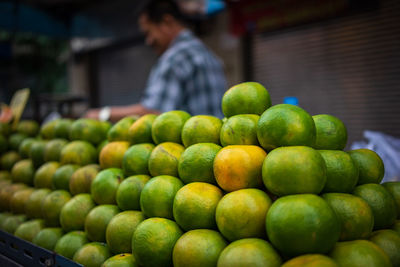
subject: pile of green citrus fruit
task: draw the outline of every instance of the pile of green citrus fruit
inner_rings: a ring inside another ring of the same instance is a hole
[[[299,106],[280,104],[272,106],[268,91],[260,83],[248,82],[231,87],[222,98],[223,119],[206,115],[192,116],[186,112],[177,110],[155,115],[151,114],[140,117],[126,117],[115,124],[89,119],[60,119],[47,123],[41,127],[34,121],[21,121],[15,130],[7,124],[0,124],[0,229],[87,266],[204,267],[261,266],[400,266],[400,182],[381,183],[384,173],[384,166],[380,157],[372,150],[364,149],[344,151],[347,143],[347,131],[342,121],[335,116],[324,114],[312,116]]]

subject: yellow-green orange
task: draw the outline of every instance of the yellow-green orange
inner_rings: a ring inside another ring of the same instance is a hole
[[[176,194],[183,184],[178,178],[171,176],[166,175],[162,175],[153,178],[148,181],[143,188],[141,193],[140,200],[140,206],[143,213],[148,217],[161,217],[171,219],[173,219],[173,202]]]
[[[151,176],[168,175],[174,176],[178,177],[178,165],[180,157],[184,150],[183,146],[179,144],[170,142],[167,142],[157,145],[151,152],[148,164],[149,171]]]
[[[30,218],[42,218],[42,210],[41,206],[43,201],[47,195],[51,193],[51,190],[46,188],[41,188],[43,189],[36,189],[30,196],[25,206],[25,214]]]
[[[103,129],[103,127],[100,121],[92,119],[85,118],[81,118],[73,122],[70,128],[69,136],[70,140],[83,140],[91,143],[95,145],[99,144],[101,142],[106,139],[106,134],[107,134]]]
[[[327,193],[322,196],[325,200],[331,207],[336,213],[341,224],[341,228],[340,241],[347,241],[360,239],[364,239],[368,238],[372,231],[374,224],[374,219],[372,211],[368,204],[361,198],[350,194],[338,193]]]
[[[115,141],[130,141],[129,129],[133,123],[137,120],[137,117],[133,116],[128,116],[130,117],[125,117],[120,120],[109,129],[107,133],[107,137],[108,141],[112,142]]]
[[[319,152],[324,159],[327,170],[327,180],[322,192],[336,192],[349,193],[353,190],[356,185],[358,180],[359,172],[358,168],[353,161],[349,154],[345,152],[337,150],[319,150]]]
[[[0,162],[0,166],[2,170],[6,170],[11,171],[15,163],[17,163],[21,158],[19,154],[17,152],[13,151],[9,151],[1,155]]]
[[[218,152],[221,148],[219,145],[211,143],[199,143],[186,148],[179,159],[178,168],[179,177],[186,184],[193,182],[204,182],[212,184],[216,184],[213,169],[213,165],[214,159]]]
[[[86,165],[97,162],[97,151],[95,147],[91,144],[85,141],[72,141],[65,146],[61,151],[60,158],[61,164],[76,164],[81,166]]]
[[[222,110],[224,115],[229,118],[234,115],[241,114],[255,114],[260,115],[267,109],[271,106],[271,101],[270,96],[268,92],[264,86],[259,83],[255,82],[245,82],[234,86],[227,90],[223,96],[222,101]]]
[[[312,117],[314,121],[316,129],[316,140],[314,148],[316,149],[329,150],[342,150],[345,148],[347,141],[347,130],[344,124],[341,120],[334,116],[326,114],[319,114]]]
[[[158,115],[152,114],[146,114],[137,120],[130,126],[129,131],[130,142],[133,144],[147,143],[151,143],[153,142],[152,135],[152,127],[153,123],[157,116]]]
[[[358,183],[359,185],[363,184],[374,183],[379,184],[382,180],[385,172],[384,165],[382,160],[377,153],[371,150],[367,149],[358,149],[349,151],[348,152],[353,160],[359,168],[359,178]]]
[[[216,266],[219,256],[222,251],[227,245],[227,243],[221,235],[221,234],[215,231],[206,229],[198,229],[187,232],[180,237],[176,243],[173,250],[173,263],[174,267],[185,267],[189,266],[194,267],[207,267]]]
[[[93,181],[100,170],[100,166],[96,164],[92,164],[84,166],[78,169],[73,173],[69,182],[69,190],[73,196],[74,195],[81,193],[90,193],[90,190],[92,182]]]
[[[69,189],[69,184],[71,177],[75,171],[79,168],[79,165],[76,165],[68,164],[62,166],[57,169],[53,175],[52,180],[53,188],[56,189],[63,189],[68,191]]]
[[[35,172],[35,170],[32,161],[29,159],[24,159],[26,160],[21,160],[14,164],[14,165],[11,171],[12,179],[13,183],[23,183],[29,185],[33,185],[33,180]]]
[[[0,134],[6,137],[10,134],[11,130],[10,124],[4,122],[0,122]]]
[[[85,219],[85,231],[88,237],[91,241],[106,242],[106,229],[109,223],[114,216],[120,212],[119,208],[115,205],[111,205],[100,205],[92,209],[88,214]]]
[[[280,266],[282,261],[279,255],[271,245],[266,241],[262,239],[254,238],[248,238],[235,241],[229,244],[222,252],[218,260],[217,267],[243,267],[247,266],[258,267],[276,267]]]
[[[257,127],[258,121],[260,116],[253,114],[239,114],[241,115],[236,115],[229,118],[222,126],[220,133],[220,141],[222,146],[235,145],[259,145],[257,137]]]
[[[298,256],[303,254],[316,253],[326,253],[330,251],[338,240],[340,235],[340,223],[335,213],[325,200],[316,195],[310,194],[301,194],[297,195],[284,196],[278,199],[271,205],[266,218],[266,228],[268,237],[271,242],[283,255],[292,256]]]
[[[393,225],[391,229],[395,230],[396,232],[400,234],[400,220],[397,220]]]
[[[53,250],[58,240],[63,236],[63,232],[61,228],[44,228],[35,236],[32,242],[36,245],[51,251]]]
[[[40,130],[40,134],[43,139],[51,139],[55,138],[55,127],[58,123],[60,120],[61,119],[57,119],[47,122],[41,126]]]
[[[32,144],[37,140],[34,138],[25,138],[21,143],[18,150],[19,153],[22,158],[26,158],[30,157],[30,151]]]
[[[23,223],[19,225],[14,234],[15,236],[25,240],[29,242],[32,242],[33,238],[44,228],[44,221],[40,219],[35,219]]]
[[[132,238],[132,251],[139,264],[144,266],[153,267],[165,266],[166,267],[173,265],[172,259],[173,249],[178,239],[182,236],[183,232],[175,222],[164,218],[149,218],[140,223],[137,227]]]
[[[122,163],[122,168],[124,171],[125,176],[137,175],[138,174],[143,174],[147,175],[150,174],[148,168],[148,164],[151,153],[155,146],[150,143],[143,143],[141,144],[137,144],[132,146],[127,150],[123,156]]]
[[[393,266],[400,266],[400,234],[394,231],[389,229],[384,229],[386,230],[381,230],[373,232],[369,239],[371,241],[381,248],[388,256]]]
[[[215,217],[218,228],[224,237],[231,241],[245,238],[256,237],[265,238],[266,234],[265,229],[265,221],[266,215],[271,205],[271,201],[266,193],[258,189],[242,189],[228,194],[223,197],[217,205]]]
[[[392,266],[389,258],[384,251],[372,242],[365,240],[356,240],[354,241],[338,242],[330,253],[329,255],[333,260],[337,262],[339,266],[354,267],[362,266],[375,267],[388,267]]]
[[[114,254],[123,253],[128,253],[132,252],[132,241],[133,233],[136,231],[137,227],[145,218],[142,212],[138,211],[124,211],[114,216],[109,223],[106,230],[106,239],[107,243],[111,250]]]
[[[71,126],[73,122],[73,120],[71,119],[67,119],[63,118],[63,119],[58,120],[54,127],[54,137],[57,138],[69,139],[69,134]]]
[[[91,194],[94,200],[98,204],[116,204],[116,193],[120,183],[124,178],[122,170],[117,168],[109,168],[98,173],[93,181],[91,185]]]
[[[73,261],[74,261],[86,267],[99,267],[112,255],[109,250],[109,249],[106,244],[97,242],[93,242],[84,245],[74,254]]]
[[[311,147],[315,145],[316,133],[314,121],[308,113],[300,107],[289,104],[279,104],[270,108],[263,113],[258,121],[257,130],[257,134],[258,140],[262,147],[269,151],[282,146],[309,146]]]
[[[44,160],[44,154],[47,141],[39,140],[35,140],[30,147],[29,154],[29,156],[32,160],[34,167],[37,168],[41,166],[45,161]]]
[[[84,244],[88,243],[88,241],[86,235],[83,231],[72,231],[62,236],[57,242],[55,246],[54,251],[58,254],[70,259],[72,259],[77,250],[83,246]]]
[[[111,142],[104,146],[101,151],[100,154],[99,158],[100,166],[102,169],[113,168],[122,168],[122,163],[125,152],[127,151],[130,145],[129,142],[123,141],[118,141],[114,142]]]
[[[53,139],[46,143],[44,153],[44,160],[45,162],[54,161],[60,161],[60,157],[61,151],[66,144],[67,146],[68,141],[64,139]]]
[[[269,191],[278,196],[282,196],[294,194],[310,193],[319,194],[325,186],[326,180],[326,173],[327,171],[323,157],[315,150],[310,147],[300,146],[292,146],[290,147],[279,147],[270,152],[263,163],[262,170],[262,176],[264,184]]]
[[[213,116],[205,115],[198,115],[190,118],[186,121],[182,129],[181,138],[183,143],[186,148],[194,144],[201,143],[211,143],[220,144],[220,133],[222,122],[219,118]]]
[[[36,121],[32,120],[23,120],[19,122],[17,126],[17,132],[24,134],[28,136],[35,136],[38,134],[39,130],[39,125]]]
[[[219,186],[225,191],[229,192],[245,188],[253,188],[262,186],[262,164],[267,154],[264,150],[257,146],[245,145],[233,145],[222,148],[215,157],[213,167],[215,178]]]
[[[51,227],[53,226],[55,227],[60,225],[60,214],[63,206],[71,199],[71,195],[67,191],[63,190],[58,190],[54,191],[49,194],[43,199],[41,208],[42,216],[45,221],[47,226]]]
[[[184,111],[175,110],[173,111],[165,112],[158,116],[154,121],[152,125],[152,139],[155,144],[159,144],[164,142],[168,142],[181,143],[181,135],[182,129],[186,121],[191,117],[190,114]]]
[[[95,204],[90,194],[78,194],[69,200],[62,208],[60,214],[60,224],[64,231],[67,232],[75,230],[83,230],[86,217],[90,210],[94,208]]]
[[[24,134],[18,133],[14,133],[10,135],[8,142],[10,150],[18,151],[19,149],[19,147],[23,140],[27,138],[28,136]]]
[[[386,182],[381,185],[385,187],[385,188],[393,197],[395,201],[397,209],[397,218],[400,219],[400,182],[398,181],[396,182]]]
[[[109,258],[103,263],[102,267],[139,267],[135,258],[132,254],[128,253],[124,253],[122,254],[118,254],[114,256]]]
[[[28,201],[30,196],[34,190],[33,188],[25,188],[27,189],[22,189],[18,191],[13,194],[10,200],[10,208],[13,214],[23,214],[25,211],[25,206]]]
[[[215,212],[218,204],[224,193],[217,187],[207,183],[195,182],[186,185],[179,189],[175,196],[173,203],[173,217],[180,227],[186,231],[197,229],[216,229]]]
[[[11,214],[6,218],[4,220],[0,225],[1,230],[5,231],[11,234],[14,234],[16,230],[19,226],[20,225],[26,221],[27,219],[26,215],[21,214],[17,215],[11,215]]]
[[[44,164],[35,172],[33,183],[36,188],[47,188],[52,189],[53,187],[53,176],[56,171],[59,167],[60,166],[58,162],[48,162]]]
[[[131,176],[123,180],[119,186],[117,190],[116,196],[116,200],[118,207],[122,210],[140,210],[140,197],[142,190],[146,183],[150,180],[150,176],[146,175],[134,175],[136,176]]]
[[[1,210],[9,210],[10,208],[10,201],[13,194],[18,191],[26,188],[26,185],[21,183],[17,183],[19,184],[7,184],[0,188],[0,206]]]
[[[388,228],[393,225],[396,220],[397,214],[395,201],[393,197],[382,185],[374,184],[366,184],[357,186],[354,190],[353,194],[365,200],[371,208],[373,213],[374,219],[374,230],[380,230],[378,229]]]
[[[339,265],[332,259],[324,255],[320,254],[306,254],[308,255],[304,255],[296,257],[286,262],[281,266],[283,267],[339,267]]]

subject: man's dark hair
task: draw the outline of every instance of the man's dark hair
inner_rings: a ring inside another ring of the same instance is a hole
[[[148,4],[144,7],[141,13],[147,15],[150,21],[157,23],[161,22],[164,15],[169,15],[173,17],[177,20],[183,23],[184,19],[179,7],[175,1],[171,0],[150,0]]]

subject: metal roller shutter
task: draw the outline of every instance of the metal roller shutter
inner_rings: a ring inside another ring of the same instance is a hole
[[[265,34],[257,34],[252,37],[250,62],[252,70],[250,78],[265,85],[270,92],[273,104],[282,103],[285,96],[296,96],[299,100],[299,105],[312,114],[332,114],[343,120],[347,127],[349,135],[349,144],[354,141],[362,139],[362,132],[366,129],[380,131],[400,138],[400,2],[395,0],[381,1],[379,9],[355,15],[338,18],[328,21]]]

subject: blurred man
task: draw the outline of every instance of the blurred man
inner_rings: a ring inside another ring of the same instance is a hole
[[[106,108],[91,110],[87,113],[86,117],[97,118],[108,119],[115,121],[125,116],[134,114],[141,115],[148,113],[157,113],[172,110],[184,110],[193,115],[206,114],[222,117],[220,102],[226,87],[226,81],[221,63],[211,51],[184,26],[182,16],[176,3],[170,0],[156,0],[150,2],[139,17],[139,25],[145,36],[146,44],[152,47],[159,54],[159,59],[152,69],[142,98],[140,103],[128,106]]]

